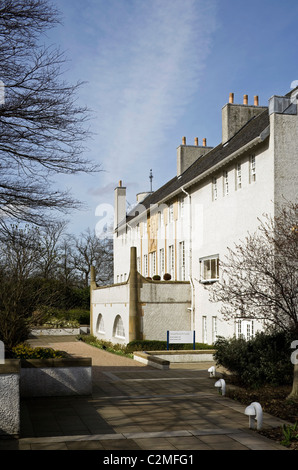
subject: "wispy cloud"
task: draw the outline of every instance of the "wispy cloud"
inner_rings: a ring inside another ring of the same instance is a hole
[[[202,0],[156,0],[146,1],[134,0],[128,1],[110,0],[108,1],[87,1],[84,10],[85,33],[93,39],[93,54],[82,58],[89,70],[89,85],[93,103],[97,116],[95,129],[97,133],[98,157],[105,171],[103,178],[106,185],[113,179],[116,183],[119,178],[127,178],[134,171],[136,182],[141,171],[148,173],[149,169],[162,155],[162,146],[165,140],[167,131],[174,126],[178,116],[185,111],[191,97],[197,89],[206,58],[209,52],[210,39],[214,30],[214,2]]]

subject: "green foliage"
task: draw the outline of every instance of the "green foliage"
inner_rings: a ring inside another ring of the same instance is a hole
[[[72,328],[79,328],[80,324],[77,320],[67,320],[63,318],[62,318],[50,317],[43,326],[46,328]]]
[[[284,438],[281,442],[281,444],[287,447],[290,446],[291,442],[294,441],[298,441],[298,421],[296,421],[296,423],[292,425],[290,425],[284,424],[282,427],[282,431]]]
[[[4,343],[6,355],[9,355],[13,347],[27,339],[29,334],[29,326],[26,320],[23,315],[19,314],[19,315],[14,311],[9,312],[5,310],[0,311],[0,340]]]
[[[129,352],[138,351],[144,351],[167,350],[167,341],[149,340],[135,340],[127,344],[126,350]],[[170,344],[169,347],[170,350],[193,350],[193,344]],[[195,350],[206,349],[213,349],[213,347],[203,343],[195,343]]]
[[[67,356],[65,352],[52,349],[53,348],[43,348],[41,347],[33,348],[26,344],[22,343],[12,349],[11,357],[19,359],[38,359],[59,358],[63,358]]]
[[[90,335],[79,335],[78,339],[85,342],[88,344],[115,354],[123,355],[125,356],[132,357],[132,354],[128,351],[127,350],[126,345],[120,344],[114,344],[111,342],[103,340],[98,339],[96,336]]]
[[[253,388],[257,388],[264,384],[279,385],[291,384],[293,379],[293,365],[290,359],[291,353],[290,344],[291,346],[292,335],[284,332],[277,332],[270,334],[263,333],[256,333],[256,337],[249,341],[234,338],[230,339],[219,337],[214,346],[216,350],[215,357],[217,364],[223,366],[235,376],[242,385]]]

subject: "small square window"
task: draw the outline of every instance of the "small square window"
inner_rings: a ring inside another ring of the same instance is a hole
[[[202,283],[214,282],[218,280],[219,278],[219,257],[217,256],[213,256],[211,257],[203,258],[200,260],[201,268],[201,272],[200,274]]]

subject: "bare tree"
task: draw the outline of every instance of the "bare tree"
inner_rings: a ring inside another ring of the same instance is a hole
[[[13,346],[27,339],[29,329],[26,319],[31,312],[34,302],[27,284],[28,279],[36,273],[36,263],[39,256],[39,236],[38,229],[29,227],[21,228],[17,226],[4,226],[3,221],[1,225],[0,242],[0,339],[4,342],[6,350],[10,351]]]
[[[76,246],[75,263],[76,269],[82,274],[84,286],[87,287],[89,283],[89,279],[91,270],[91,266],[95,266],[96,277],[97,284],[106,284],[111,282],[113,271],[113,257],[112,242],[109,238],[105,239],[97,237],[95,233],[92,233],[90,229],[87,229],[80,237],[76,239]]]
[[[298,205],[289,203],[278,209],[277,215],[273,218],[267,215],[261,220],[258,231],[247,236],[244,242],[237,244],[234,249],[229,249],[226,260],[220,262],[221,278],[210,290],[211,300],[215,302],[221,302],[221,312],[226,319],[235,318],[257,319],[286,331],[298,331],[298,312],[297,308],[298,292],[298,227],[297,223],[298,213]]]
[[[46,47],[40,44],[43,34],[59,22],[59,13],[47,0],[3,0],[0,4],[0,77],[5,86],[5,101],[0,107],[0,209],[2,216],[38,223],[48,220],[49,211],[56,210],[64,212],[81,206],[68,192],[56,190],[49,179],[60,173],[71,174],[81,172],[90,172],[98,169],[83,157],[84,148],[82,144],[88,136],[86,125],[89,115],[87,109],[76,104],[77,93],[82,83],[68,84],[62,79],[63,67],[66,62],[65,56],[56,47]]]
[[[39,231],[40,254],[38,259],[36,263],[37,265],[39,277],[40,276],[45,279],[55,278],[57,274],[58,267],[61,261],[62,254],[60,245],[62,237],[66,229],[67,223],[63,221],[59,221],[51,224],[48,224]]]
[[[288,202],[277,208],[276,217],[265,216],[261,221],[258,231],[253,234],[249,234],[243,242],[235,245],[235,249],[229,249],[226,260],[220,262],[221,274],[220,280],[210,288],[210,300],[214,302],[220,302],[220,309],[225,319],[256,319],[262,321],[266,326],[292,333],[298,336],[298,204]],[[295,377],[292,395],[298,396],[298,386],[295,382],[298,377],[297,365],[295,365]]]

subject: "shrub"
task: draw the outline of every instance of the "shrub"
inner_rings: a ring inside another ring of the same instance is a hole
[[[214,347],[216,349],[215,358],[217,364],[222,366],[229,370],[237,379],[241,384],[252,388],[256,388],[266,384],[275,385],[280,385],[291,384],[293,379],[293,366],[290,360],[291,352],[291,335],[283,332],[277,332],[270,334],[262,332],[256,334],[255,338],[249,341],[234,338],[230,339],[220,338],[215,342]]]
[[[59,358],[63,358],[67,356],[65,352],[52,349],[53,348],[43,348],[41,347],[33,348],[26,344],[22,343],[12,349],[12,358],[23,359],[38,359]]]
[[[156,281],[160,281],[161,279],[162,278],[158,275],[154,275],[152,279]]]
[[[167,341],[149,340],[135,340],[127,344],[126,349],[127,352],[142,351],[154,351],[167,350]],[[193,350],[193,344],[170,344],[169,347],[170,350]],[[200,343],[195,343],[196,350],[203,349],[212,349],[212,347],[206,344]]]
[[[51,317],[45,322],[43,326],[47,328],[79,328],[80,324],[77,320],[69,320],[62,318]]]
[[[163,277],[163,278],[165,281],[170,280],[171,280],[171,274],[167,273],[165,273]]]

